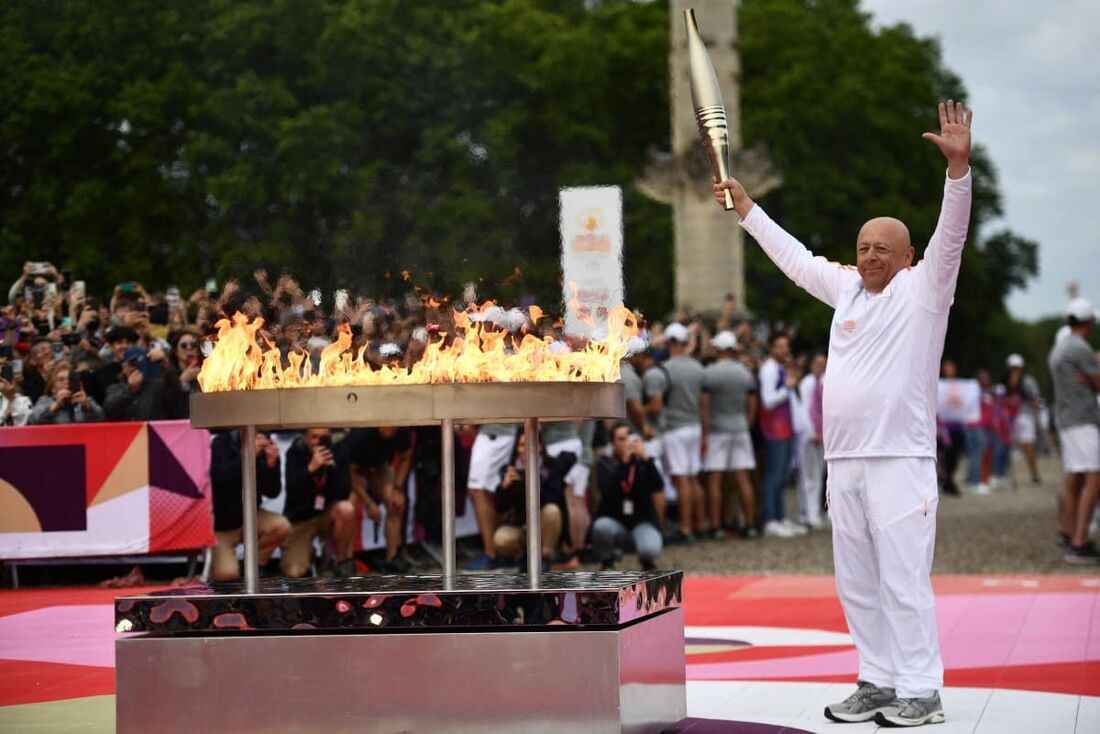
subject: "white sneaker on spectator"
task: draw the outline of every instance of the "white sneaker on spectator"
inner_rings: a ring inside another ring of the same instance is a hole
[[[993,494],[993,491],[989,484],[983,482],[983,483],[978,484],[975,490],[975,493],[980,496],[989,496]]]
[[[765,524],[764,531],[764,536],[769,537],[788,538],[793,537],[785,525],[778,521],[773,520]]]
[[[791,537],[802,536],[808,535],[810,531],[808,527],[804,524],[792,521],[788,519],[780,521],[786,528]]]

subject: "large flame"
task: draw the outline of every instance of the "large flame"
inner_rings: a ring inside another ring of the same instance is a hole
[[[409,367],[391,363],[378,368],[369,363],[364,345],[353,352],[353,335],[347,323],[339,326],[336,340],[321,352],[316,370],[306,351],[289,351],[284,362],[280,349],[261,334],[263,320],[238,313],[217,323],[218,332],[213,352],[205,359],[198,380],[203,392],[306,387],[489,382],[567,381],[578,382],[614,382],[620,378],[620,362],[627,353],[627,341],[639,332],[633,312],[620,305],[609,312],[603,338],[587,342],[583,348],[572,351],[553,348],[554,339],[526,333],[513,334],[471,314],[482,314],[489,308],[500,308],[488,303],[483,306],[454,312],[455,332],[453,340],[441,333],[426,345],[423,356]],[[536,305],[528,310],[533,323],[544,314]]]

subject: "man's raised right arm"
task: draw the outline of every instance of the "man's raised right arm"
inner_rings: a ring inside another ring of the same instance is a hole
[[[848,284],[860,277],[853,266],[846,266],[815,256],[804,245],[774,222],[762,209],[753,202],[739,182],[730,179],[714,186],[715,196],[719,203],[724,202],[724,192],[727,188],[731,193],[741,226],[757,241],[768,256],[794,283],[828,305],[835,307],[841,290]]]

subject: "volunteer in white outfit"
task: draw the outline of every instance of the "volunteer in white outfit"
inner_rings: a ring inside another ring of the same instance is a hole
[[[800,402],[806,413],[810,431],[799,434],[799,496],[800,522],[814,529],[821,527],[821,495],[825,474],[823,438],[823,379],[827,362],[825,354],[817,353],[811,360],[809,373],[799,383]]]
[[[828,464],[827,495],[832,526],[837,589],[859,656],[859,687],[846,701],[825,707],[825,715],[834,721],[876,721],[883,726],[916,726],[945,720],[939,694],[943,676],[930,575],[934,549],[937,505],[936,440],[937,375],[969,221],[971,201],[971,177],[969,163],[971,115],[957,102],[939,105],[940,134],[926,133],[922,136],[936,144],[948,162],[940,219],[920,263],[911,267],[914,255],[906,225],[893,218],[874,218],[862,226],[856,242],[857,267],[844,266],[816,257],[754,204],[738,181],[715,184],[715,196],[721,203],[728,188],[741,223],[790,279],[834,309],[823,400],[825,458]]]

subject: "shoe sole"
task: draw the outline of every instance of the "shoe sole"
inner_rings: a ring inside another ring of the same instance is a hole
[[[840,723],[860,723],[875,720],[875,718],[888,707],[881,707],[856,714],[833,713],[827,705],[824,710],[825,717],[832,721]]]
[[[1094,557],[1081,557],[1067,554],[1063,556],[1063,561],[1070,564],[1079,565],[1095,565],[1100,564],[1100,558]]]
[[[876,715],[874,721],[880,726],[890,728],[902,728],[945,723],[945,717],[943,711],[934,711],[919,719],[903,719],[891,718],[881,712]]]

